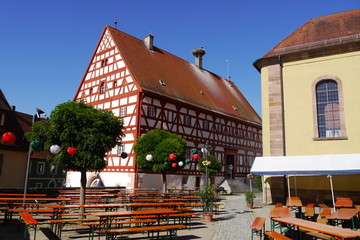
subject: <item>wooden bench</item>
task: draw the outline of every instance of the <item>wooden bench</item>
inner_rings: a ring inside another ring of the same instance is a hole
[[[129,224],[129,229],[131,226],[131,224],[135,224],[135,227],[140,227],[148,226],[151,224],[156,223],[159,221],[156,219],[135,219],[137,220],[129,219],[125,220],[120,218],[119,220],[115,220],[111,222],[111,225],[118,225],[118,227],[122,227],[124,226],[122,225]],[[95,221],[93,222],[83,222],[79,224],[81,225],[90,227],[89,239],[93,239],[95,230],[100,228],[101,223],[99,221]]]
[[[307,230],[309,231],[304,231],[304,235],[305,234],[311,237],[318,239],[327,240],[331,240],[333,239],[332,236],[317,232],[318,231]]]
[[[256,217],[251,226],[250,225],[251,233],[251,239],[253,240],[254,234],[260,237],[258,238],[261,239],[262,239],[264,231],[265,224],[266,218],[262,217]]]
[[[51,219],[47,221],[51,224],[51,229],[53,230],[55,234],[61,238],[61,231],[66,224],[71,223],[75,223],[77,224],[85,222],[99,221],[99,219],[97,218],[63,218],[59,219]],[[55,229],[53,226],[55,223]]]
[[[273,239],[278,240],[292,240],[292,239],[285,236],[277,232],[273,232],[267,231],[266,230],[265,235]]]
[[[176,236],[176,230],[186,228],[186,225],[179,224],[175,225],[169,224],[171,225],[160,225],[144,227],[139,227],[123,229],[117,229],[99,230],[95,231],[100,234],[105,234],[111,238],[112,240],[117,235],[125,234],[130,233],[147,232],[149,237],[153,238],[154,234],[154,232],[158,232],[158,237],[159,239],[159,232],[165,230],[171,240],[172,236]]]
[[[17,213],[25,212],[32,213],[36,213],[37,216],[39,212],[52,212],[52,210],[50,209],[33,209],[29,208],[31,209],[14,208],[15,209],[8,209],[9,215],[9,219],[12,219],[12,216],[14,212],[19,212]]]
[[[24,235],[24,239],[27,239],[27,234],[29,229],[32,228],[34,229],[34,240],[36,239],[36,233],[38,221],[34,218],[33,217],[29,212],[20,212],[19,214],[22,220],[24,221],[25,225]]]
[[[89,213],[65,213],[61,214],[62,218],[64,216],[69,216],[67,217],[71,216],[75,216],[73,217],[80,216],[86,216],[91,214]],[[47,217],[51,217],[54,215],[52,214],[40,214],[40,216]]]
[[[322,218],[324,218],[331,215],[331,208],[323,208],[319,216]]]
[[[304,218],[310,220],[310,221],[314,221],[315,219],[315,215],[314,206],[315,204],[310,203],[306,205],[305,208]]]
[[[192,217],[199,215],[196,213],[180,213],[176,214],[171,214],[167,215],[168,219],[173,218],[174,222],[172,223],[176,224],[176,219],[180,220],[177,222],[180,224],[186,224],[188,227],[190,229]]]

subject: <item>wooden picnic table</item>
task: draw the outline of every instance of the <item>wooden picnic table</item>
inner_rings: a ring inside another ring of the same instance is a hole
[[[0,197],[0,202],[4,202],[5,208],[4,221],[11,219],[12,215],[9,211],[9,209],[13,209],[15,206],[14,202],[15,203],[20,202],[39,202],[43,203],[50,202],[58,202],[56,203],[64,202],[70,199],[66,198],[62,198],[60,197],[56,198],[36,197],[29,197],[31,198],[25,197]]]
[[[155,198],[147,199],[149,198],[141,199],[136,199],[138,198],[131,200],[134,202],[177,202],[181,201],[192,202],[198,202],[201,200],[198,198]]]
[[[270,217],[271,227],[271,231],[275,231],[273,230],[278,226],[274,220],[272,219],[277,218],[291,217],[291,213],[289,208],[285,207],[274,207],[272,208],[271,208],[269,216]]]
[[[348,207],[352,208],[353,206],[353,202],[351,198],[343,197],[337,197],[336,200],[335,204],[335,208],[343,208]]]
[[[47,195],[48,194],[25,194],[9,193],[0,193],[0,196],[14,196],[29,197],[43,197]]]
[[[85,209],[94,208],[103,208],[105,212],[106,211],[114,211],[118,209],[119,208],[124,207],[125,204],[119,203],[109,203],[105,204],[88,204],[82,205],[76,204],[78,205],[73,204],[61,205],[44,205],[45,208],[53,209],[53,212],[51,218],[52,220],[61,219],[62,215],[65,211],[65,210],[72,209],[87,208]]]
[[[273,220],[284,224],[293,226],[297,232],[299,232],[299,228],[304,228],[315,231],[335,237],[342,239],[349,239],[356,238],[360,237],[360,232],[355,231],[325,224],[310,221],[298,218],[289,217],[285,217],[283,218],[274,218]]]
[[[299,218],[303,217],[302,216],[302,207],[303,205],[299,197],[297,196],[289,196],[291,197],[287,197],[286,202],[286,206],[289,207],[291,208],[289,209],[295,209]]]
[[[326,219],[332,221],[336,225],[342,224],[344,221],[351,220],[352,224],[352,227],[350,227],[354,230],[356,229],[355,224],[355,219],[360,210],[355,208],[341,208],[339,209],[331,214],[331,215],[326,217]]]
[[[123,204],[123,205],[127,210],[129,209],[134,211],[135,210],[141,208],[146,208],[150,207],[155,208],[169,208],[176,209],[181,206],[185,206],[188,204],[184,202],[150,202],[148,203],[135,203]]]
[[[136,211],[126,211],[104,212],[91,212],[90,215],[94,217],[98,217],[100,220],[99,219],[100,226],[99,224],[99,229],[109,229],[111,228],[111,224],[114,218],[117,217],[130,217],[146,215],[156,215],[157,217],[157,223],[159,226],[162,217],[163,217],[170,214],[180,213],[179,212],[178,210],[163,208],[159,208],[161,209],[144,209]],[[107,234],[106,239],[108,239],[108,235]]]
[[[85,195],[85,200],[97,200],[95,199],[101,200],[106,203],[110,201],[111,198],[115,198],[116,197],[115,194],[89,194]],[[58,196],[61,197],[69,198],[71,202],[76,201],[78,201],[80,198],[80,194],[63,194]]]

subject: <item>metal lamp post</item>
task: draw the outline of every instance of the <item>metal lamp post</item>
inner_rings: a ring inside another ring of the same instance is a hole
[[[28,185],[28,178],[30,165],[31,153],[32,149],[31,144],[30,142],[29,147],[27,161],[26,173],[25,177],[24,190],[24,202],[26,196]],[[41,118],[41,114],[44,114],[45,112],[37,108],[36,107],[36,112],[33,116],[32,121],[32,125],[36,120]]]
[[[207,161],[207,163],[203,165],[205,165],[205,184],[204,184],[206,188],[208,185],[208,165],[210,165],[210,162],[208,160],[208,156],[212,148],[211,147],[208,143],[205,143],[203,148],[201,150],[204,155],[204,159],[205,157]]]

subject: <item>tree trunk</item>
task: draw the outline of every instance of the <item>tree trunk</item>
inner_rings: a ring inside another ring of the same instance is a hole
[[[79,204],[82,205],[86,204],[85,203],[86,187],[86,170],[82,170],[81,173],[81,180],[80,193],[80,197],[79,201],[80,200]],[[80,213],[83,214],[85,213],[85,211],[84,207],[80,207]],[[85,216],[81,216],[82,219]]]
[[[166,173],[162,173],[163,188],[163,192],[166,193],[167,191],[167,184],[166,177]]]

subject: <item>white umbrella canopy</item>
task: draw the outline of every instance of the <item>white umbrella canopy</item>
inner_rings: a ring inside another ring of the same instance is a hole
[[[293,156],[283,156],[261,157],[256,157],[252,166],[250,173],[254,175],[328,175],[330,182],[333,204],[335,205],[332,177],[332,175],[360,174],[360,154],[337,154],[335,155],[315,155]],[[290,192],[288,189],[288,194],[290,197]]]

